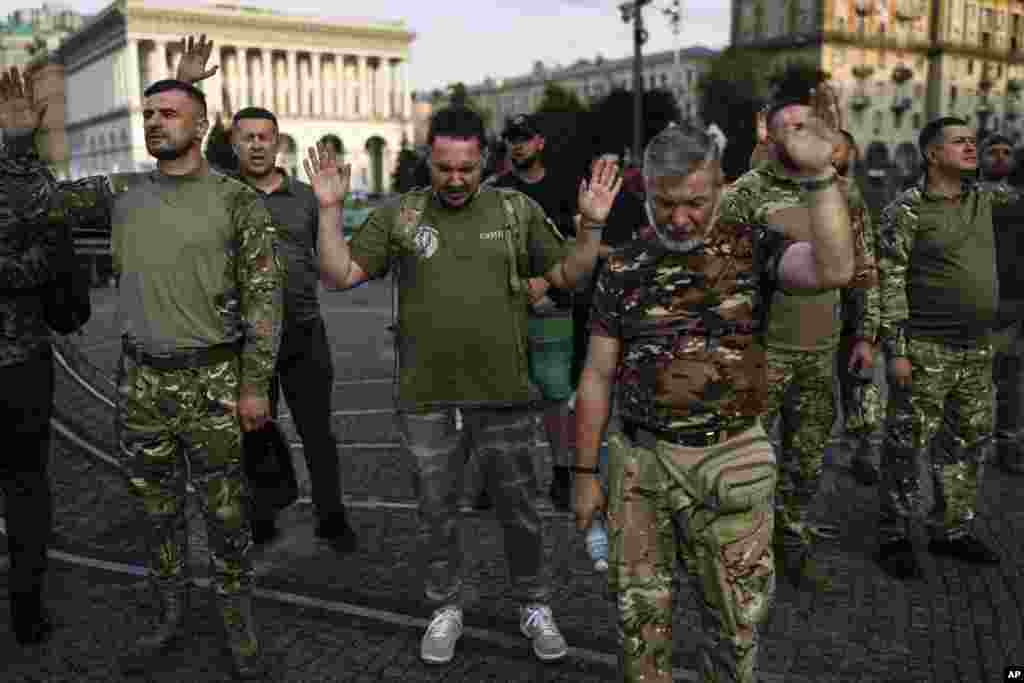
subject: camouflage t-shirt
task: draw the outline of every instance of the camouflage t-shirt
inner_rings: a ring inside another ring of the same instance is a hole
[[[767,382],[763,339],[768,305],[777,285],[778,263],[785,248],[792,244],[779,231],[760,225],[719,222],[704,241],[687,253],[669,251],[654,238],[650,227],[641,230],[636,241],[612,254],[599,277],[594,298],[591,334],[619,339],[623,346],[617,379],[617,402],[622,418],[656,429],[682,431],[727,428],[739,421],[762,415],[765,409]]]

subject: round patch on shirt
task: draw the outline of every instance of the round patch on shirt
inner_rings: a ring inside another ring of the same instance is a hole
[[[414,241],[416,253],[420,258],[427,259],[431,258],[437,250],[439,243],[439,233],[435,228],[428,226],[421,225],[417,229],[414,235]]]

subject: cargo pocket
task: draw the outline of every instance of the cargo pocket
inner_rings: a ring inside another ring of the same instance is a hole
[[[631,452],[632,448],[630,440],[620,433],[610,433],[608,437],[606,520],[609,548],[608,586],[610,591],[616,592],[620,591],[621,569],[624,558],[624,538],[623,521],[624,493],[627,467],[635,476],[636,462]]]
[[[743,512],[771,499],[778,481],[778,469],[774,451],[767,437],[763,434],[743,438],[716,448],[693,468],[692,475],[696,481],[706,506],[721,513]]]

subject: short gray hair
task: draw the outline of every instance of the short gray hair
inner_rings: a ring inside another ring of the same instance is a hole
[[[710,135],[697,129],[685,129],[674,123],[671,124],[649,141],[644,151],[642,175],[646,184],[656,178],[670,176],[685,177],[709,163],[713,164],[717,183],[721,184],[722,178],[719,164],[720,151],[716,140]]]

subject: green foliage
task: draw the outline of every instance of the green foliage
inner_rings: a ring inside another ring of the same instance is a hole
[[[591,140],[597,151],[621,154],[632,147],[633,139],[633,93],[621,88],[616,88],[603,98],[595,103],[592,110],[594,114]],[[681,113],[674,97],[669,91],[661,89],[644,90],[643,99],[643,145],[660,132],[671,122],[681,122]]]
[[[535,113],[563,112],[576,113],[588,110],[576,93],[555,83],[548,82],[545,87],[541,103]]]
[[[230,142],[230,131],[224,126],[220,117],[218,116],[208,135],[205,150],[207,161],[218,170],[226,172],[236,172],[238,168],[238,161]]]

